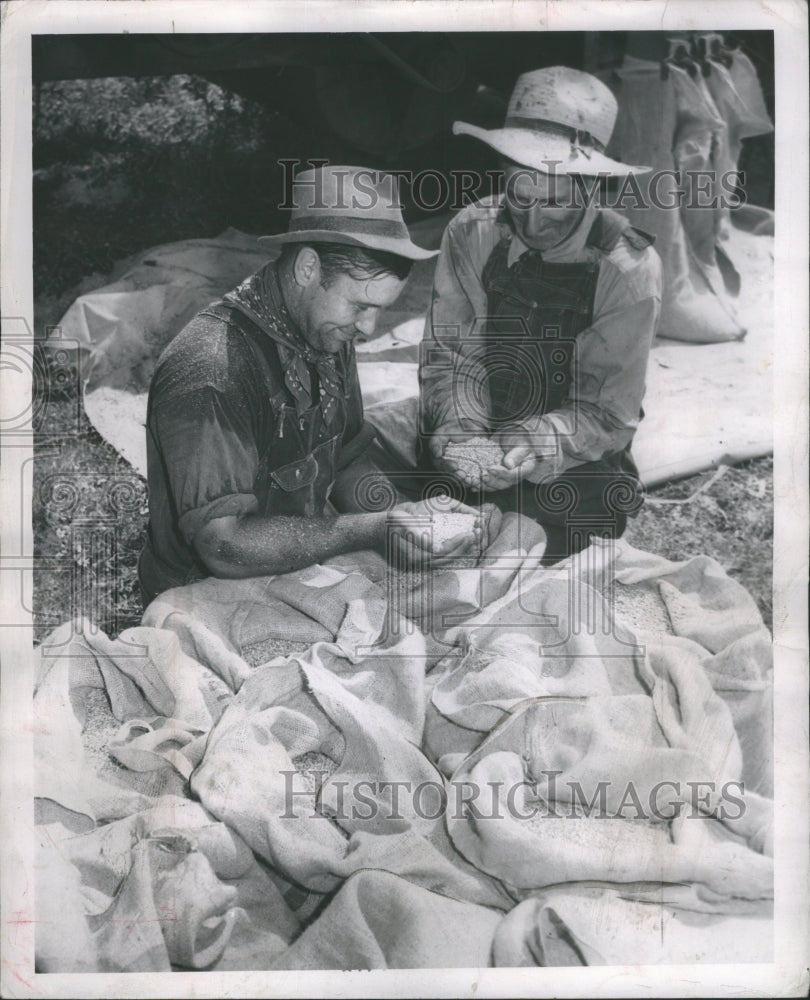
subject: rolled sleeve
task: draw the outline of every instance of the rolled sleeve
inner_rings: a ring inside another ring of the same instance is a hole
[[[157,406],[151,416],[150,429],[162,458],[168,491],[179,530],[188,545],[203,525],[218,517],[239,516],[256,511],[259,505],[254,489],[259,463],[254,431],[245,404],[234,394],[228,394],[211,387],[204,387]]]
[[[258,501],[254,494],[235,494],[229,496],[217,498],[201,507],[189,511],[180,517],[178,526],[185,540],[191,544],[196,533],[207,523],[218,518],[229,516],[241,517],[246,514],[255,513],[258,509]]]

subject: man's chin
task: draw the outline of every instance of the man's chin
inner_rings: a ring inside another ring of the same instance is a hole
[[[351,343],[354,338],[350,337],[344,337],[340,335],[332,334],[327,336],[323,340],[323,344],[322,349],[325,353],[336,354],[340,352],[346,344]]]
[[[529,248],[541,251],[547,251],[558,246],[566,240],[572,231],[571,229],[566,229],[568,230],[551,232],[530,236],[523,234],[521,237],[523,241]]]

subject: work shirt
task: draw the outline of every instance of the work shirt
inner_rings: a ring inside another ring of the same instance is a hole
[[[553,462],[553,474],[626,450],[639,423],[649,351],[660,313],[662,273],[660,259],[647,240],[637,239],[629,228],[607,249],[590,241],[600,211],[594,206],[584,209],[579,224],[560,245],[542,253],[528,248],[515,233],[501,195],[467,206],[451,221],[445,232],[436,270],[431,307],[428,313],[420,367],[423,429],[488,434],[494,431],[488,383],[489,373],[474,359],[487,349],[486,329],[489,320],[490,296],[484,282],[485,269],[496,248],[505,253],[504,268],[512,269],[527,253],[535,257],[539,268],[545,262],[557,265],[583,265],[595,269],[595,283],[586,328],[577,332],[575,353],[564,397],[547,410],[542,405],[514,422],[547,443],[542,475],[549,476],[548,461]],[[616,213],[610,213],[612,226],[628,226]],[[543,310],[543,285],[536,289],[540,303],[527,303]]]
[[[147,423],[147,453],[150,517],[147,541],[139,563],[139,575],[146,600],[164,590],[209,575],[194,548],[194,537],[204,525],[217,518],[250,514],[322,516],[337,472],[366,449],[373,434],[365,421],[353,345],[347,343],[335,356],[314,351],[294,325],[283,303],[274,264],[270,264],[223,298],[197,315],[174,339],[161,355],[150,388]]]

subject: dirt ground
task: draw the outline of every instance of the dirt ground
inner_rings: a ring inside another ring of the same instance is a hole
[[[668,484],[649,493],[646,503],[637,517],[629,523],[626,539],[638,548],[655,552],[677,562],[702,553],[711,556],[752,594],[769,629],[772,624],[773,458],[765,457],[733,467],[726,467]]]

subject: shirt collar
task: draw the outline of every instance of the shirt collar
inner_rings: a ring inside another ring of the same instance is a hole
[[[285,383],[294,398],[299,415],[318,401],[315,395],[310,366],[316,369],[319,381],[318,395],[325,418],[329,419],[344,394],[343,380],[337,366],[335,356],[312,348],[295,325],[284,302],[275,265],[271,263],[249,277],[237,288],[223,296],[223,300],[246,315],[275,342],[281,364],[284,370]]]
[[[507,257],[507,266],[511,268],[513,264],[523,256],[529,249],[529,248],[511,227],[509,229],[510,234],[509,241],[509,245]]]

